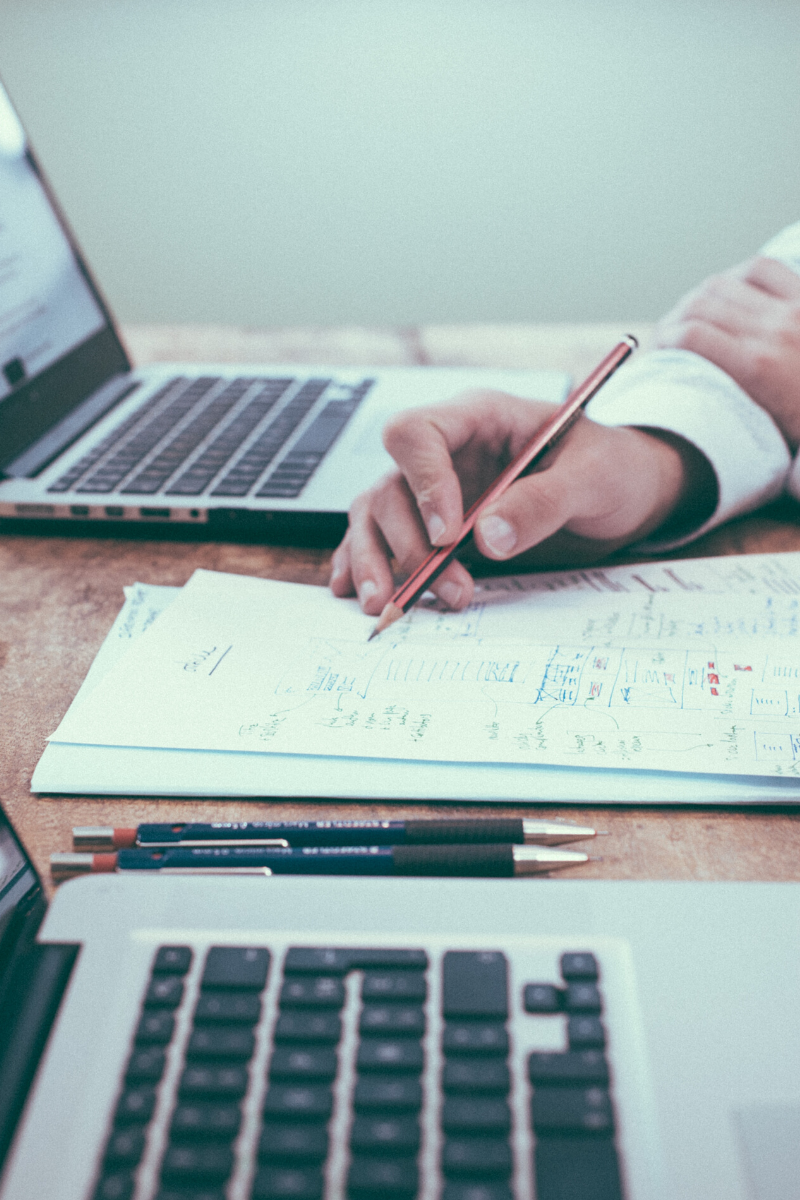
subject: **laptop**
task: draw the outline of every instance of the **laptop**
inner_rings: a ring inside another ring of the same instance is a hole
[[[99,875],[62,885],[33,941],[44,907],[35,877],[7,828],[2,835],[5,879],[0,896],[0,1159],[0,1200],[502,1200],[795,1200],[800,1194],[800,955],[800,886],[793,884],[640,883],[317,877]]]
[[[444,401],[468,387],[497,387],[526,397],[558,402],[565,396],[569,379],[561,372],[412,367],[369,369],[290,364],[165,364],[133,370],[113,320],[35,158],[11,101],[0,85],[0,517],[20,521],[41,520],[88,523],[150,523],[202,528],[206,536],[228,536],[234,531],[263,535],[310,534],[320,541],[336,541],[346,526],[345,516],[354,497],[393,465],[379,438],[386,420],[400,409]]]

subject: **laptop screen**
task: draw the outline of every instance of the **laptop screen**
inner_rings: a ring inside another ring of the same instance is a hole
[[[56,207],[30,149],[24,130],[5,90],[0,83],[0,467],[9,462],[112,376],[129,367],[102,301]]]
[[[21,849],[6,819],[0,809],[0,939],[11,916],[19,902],[38,882],[31,866]]]

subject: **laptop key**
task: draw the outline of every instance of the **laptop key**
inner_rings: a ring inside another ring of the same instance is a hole
[[[460,1181],[448,1180],[445,1184],[442,1194],[442,1200],[513,1200],[511,1189],[504,1183],[492,1182]]]
[[[241,1098],[247,1090],[248,1076],[246,1068],[238,1065],[213,1066],[209,1065],[190,1065],[185,1068],[180,1083],[179,1092],[182,1097],[215,1096],[231,1098]]]
[[[131,1167],[137,1165],[143,1153],[145,1144],[145,1132],[140,1126],[131,1126],[113,1130],[105,1149],[104,1160],[106,1164],[117,1166],[125,1165]]]
[[[349,1197],[380,1200],[404,1200],[415,1195],[418,1188],[418,1169],[414,1157],[389,1157],[385,1158],[359,1155],[354,1155],[351,1160],[347,1181],[347,1193]]]
[[[356,1115],[352,1125],[350,1135],[350,1145],[353,1153],[372,1154],[416,1154],[420,1144],[420,1127],[416,1116]]]
[[[252,1057],[255,1045],[255,1038],[251,1029],[245,1026],[226,1027],[209,1025],[200,1027],[193,1030],[187,1046],[186,1057],[191,1060],[204,1059],[223,1059],[247,1061]]]
[[[370,1075],[357,1078],[354,1094],[353,1106],[356,1112],[371,1112],[375,1111],[394,1112],[415,1112],[421,1110],[423,1097],[421,1084],[418,1079],[405,1077]]]
[[[130,1200],[133,1194],[134,1186],[134,1176],[132,1171],[123,1169],[103,1174],[96,1187],[93,1196],[93,1200]]]
[[[168,1145],[161,1167],[162,1179],[168,1182],[175,1183],[198,1181],[203,1182],[221,1182],[227,1179],[232,1171],[234,1158],[231,1146],[213,1143],[196,1145],[186,1144]]]
[[[252,1200],[320,1200],[323,1189],[323,1176],[319,1168],[313,1166],[299,1167],[262,1166],[256,1172],[251,1193]]]
[[[219,1188],[200,1186],[185,1188],[162,1187],[156,1194],[155,1200],[226,1200],[224,1191]]]
[[[180,1101],[175,1109],[170,1130],[170,1137],[173,1142],[185,1140],[215,1138],[231,1140],[237,1136],[241,1121],[241,1112],[237,1103],[190,1102]]]
[[[567,982],[588,981],[597,981],[599,977],[599,969],[597,961],[594,955],[588,952],[566,953],[561,956],[560,965],[562,976]]]
[[[126,1083],[153,1082],[158,1082],[162,1076],[166,1060],[166,1051],[160,1046],[150,1046],[139,1048],[135,1048],[129,1059],[125,1075]]]
[[[493,1093],[505,1095],[510,1091],[511,1084],[509,1068],[506,1062],[493,1058],[464,1058],[459,1057],[445,1060],[442,1076],[442,1087],[445,1092],[454,1093],[488,1094]]]
[[[529,1057],[529,1078],[534,1085],[543,1084],[556,1085],[563,1084],[592,1083],[607,1086],[609,1081],[609,1068],[603,1052],[597,1050],[560,1052],[534,1052]]]
[[[479,1178],[507,1178],[512,1174],[513,1164],[511,1148],[507,1139],[485,1137],[446,1137],[442,1150],[441,1162],[443,1173],[447,1176]]]
[[[195,1009],[194,1020],[195,1025],[210,1023],[240,1023],[244,1025],[254,1025],[258,1022],[261,1012],[261,1001],[259,995],[251,993],[201,992]]]
[[[266,983],[270,961],[270,953],[267,949],[231,946],[214,946],[209,949],[206,959],[201,984],[202,988],[226,988],[262,991]]]
[[[115,1124],[142,1123],[147,1123],[152,1116],[155,1107],[156,1095],[155,1089],[150,1086],[127,1087],[120,1096],[115,1113]]]
[[[333,1104],[333,1095],[330,1086],[322,1084],[312,1084],[300,1085],[271,1082],[264,1101],[264,1116],[269,1119],[310,1120],[328,1120],[332,1112]]]
[[[546,1137],[537,1141],[534,1153],[534,1169],[537,1200],[622,1200],[623,1196],[617,1153],[612,1142],[606,1139],[554,1138]]]
[[[273,1052],[269,1067],[269,1075],[271,1079],[303,1080],[312,1080],[329,1081],[335,1078],[338,1068],[338,1059],[335,1051],[328,1048],[277,1046]]]
[[[175,1026],[175,1018],[170,1010],[145,1010],[141,1018],[135,1034],[135,1044],[153,1044],[168,1045],[172,1038]]]
[[[273,1039],[276,1044],[290,1042],[336,1045],[340,1041],[342,1032],[341,1018],[334,1012],[309,1012],[288,1010],[279,1014],[273,1033]]]
[[[361,994],[363,1001],[414,1001],[421,1004],[427,997],[427,983],[424,974],[408,971],[366,971],[363,978]]]
[[[304,947],[289,947],[284,962],[284,975],[297,973],[318,975],[323,974],[346,974],[352,967],[352,952],[348,949]]]
[[[183,998],[184,982],[182,976],[174,975],[155,975],[151,980],[145,995],[144,1004],[146,1008],[154,1007],[177,1008]]]
[[[381,1035],[423,1037],[426,1026],[424,1008],[393,1004],[380,1005],[368,1004],[363,1007],[359,1023],[359,1031],[362,1036]]]
[[[290,977],[284,981],[280,994],[280,1007],[288,1007],[341,1009],[344,1003],[345,994],[343,982],[340,978],[328,976],[318,977],[299,977]]]
[[[531,1117],[534,1130],[537,1134],[558,1133],[576,1133],[612,1135],[614,1127],[613,1111],[608,1090],[598,1087],[586,1088],[537,1086],[534,1090],[531,1105]]]
[[[605,1030],[599,1018],[592,1016],[573,1016],[568,1019],[567,1026],[567,1037],[570,1050],[591,1049],[603,1049],[606,1043]]]
[[[443,957],[442,978],[443,993],[442,1008],[445,1018],[493,1018],[505,1021],[508,1015],[507,961],[504,955],[498,952],[477,952],[449,951]]]
[[[557,1013],[561,1011],[563,994],[562,990],[554,985],[543,983],[532,983],[525,986],[523,992],[523,1006],[525,1011],[529,1013],[546,1014]]]
[[[326,1159],[328,1151],[328,1136],[327,1127],[323,1124],[301,1124],[268,1122],[263,1128],[259,1142],[258,1153],[260,1161],[272,1163],[321,1163]]]
[[[567,1012],[574,1013],[588,1013],[599,1014],[602,1010],[602,999],[597,985],[592,982],[576,982],[567,984],[564,994],[564,1007]]]
[[[502,1024],[478,1022],[447,1022],[445,1027],[442,1039],[442,1047],[445,1054],[487,1055],[507,1057],[509,1050],[509,1040],[506,1028]]]
[[[154,974],[187,974],[192,962],[192,951],[190,947],[184,946],[161,946],[157,952],[152,969]]]
[[[511,1113],[507,1102],[504,1098],[461,1096],[447,1096],[444,1101],[441,1117],[442,1128],[449,1133],[504,1133],[509,1131],[511,1126]]]
[[[361,1071],[421,1073],[424,1065],[424,1054],[422,1046],[418,1041],[409,1039],[376,1039],[368,1038],[360,1043],[357,1053],[357,1070]]]

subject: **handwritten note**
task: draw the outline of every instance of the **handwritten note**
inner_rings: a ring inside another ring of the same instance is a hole
[[[777,570],[775,560],[786,556],[764,556],[749,580],[716,577],[728,590],[659,591],[655,587],[597,593],[594,589],[524,590],[510,581],[483,586],[472,608],[454,615],[423,604],[371,644],[365,639],[373,623],[351,602],[335,600],[323,589],[199,571],[160,617],[67,717],[54,736],[59,741],[93,745],[229,750],[420,760],[629,767],[725,774],[800,775],[800,641],[797,630],[800,593],[796,563]],[[768,578],[785,584],[769,590]]]

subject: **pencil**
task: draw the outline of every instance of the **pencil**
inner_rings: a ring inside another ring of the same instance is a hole
[[[382,632],[409,610],[445,568],[472,531],[484,509],[499,498],[513,482],[532,468],[566,433],[585,406],[639,344],[634,335],[626,335],[580,385],[574,389],[553,415],[531,438],[488,488],[466,511],[458,538],[448,545],[434,548],[387,602],[368,640]]]

